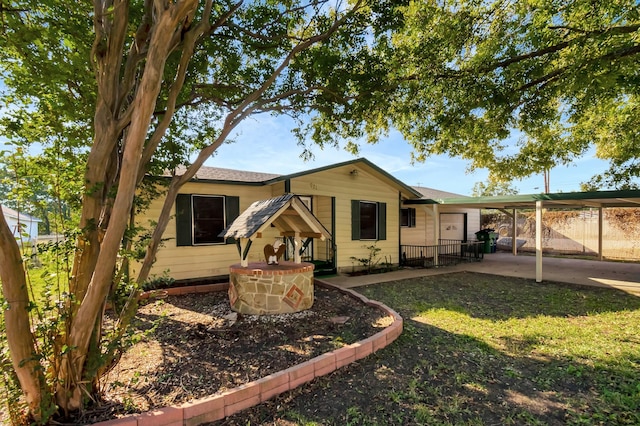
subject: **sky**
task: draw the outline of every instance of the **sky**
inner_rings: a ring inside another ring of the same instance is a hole
[[[487,170],[478,170],[472,173],[467,172],[469,161],[443,156],[432,156],[423,163],[411,163],[411,146],[398,133],[394,133],[377,144],[361,144],[359,155],[355,156],[341,149],[329,148],[322,150],[318,148],[313,149],[315,158],[309,162],[301,159],[302,148],[298,146],[291,130],[294,126],[293,122],[286,118],[261,115],[248,118],[239,127],[234,139],[234,143],[225,144],[219,148],[214,156],[205,162],[206,166],[279,174],[285,175],[364,157],[407,185],[428,187],[461,195],[471,195],[475,182],[486,181],[488,174]],[[565,192],[580,191],[580,184],[587,181],[596,173],[606,170],[609,165],[592,154],[588,154],[568,167],[555,167],[550,172],[550,192]],[[521,181],[516,179],[512,184],[522,194],[540,193],[544,191],[544,179],[541,173]]]
[[[323,150],[317,147],[313,149],[314,160],[304,161],[300,156],[302,151],[291,131],[295,125],[289,117],[276,117],[266,114],[247,117],[238,127],[232,138],[235,142],[225,144],[218,149],[214,156],[206,161],[207,166],[286,175],[364,157],[407,185],[428,187],[461,195],[471,196],[475,182],[485,182],[488,174],[487,170],[477,170],[472,173],[467,172],[470,162],[461,159],[444,156],[432,156],[422,163],[411,163],[411,147],[397,131],[373,145],[364,143],[360,145],[360,153],[356,156],[342,149],[328,147]],[[566,167],[556,167],[550,171],[550,192],[565,192],[580,191],[580,184],[589,180],[591,176],[608,169],[608,163],[598,159],[592,154],[588,154]],[[544,192],[544,178],[540,173],[523,180],[517,180],[511,183],[521,195]],[[5,140],[0,134],[0,149],[12,149],[4,144]]]
[[[205,162],[205,166],[220,167],[241,170],[286,175],[364,157],[407,185],[427,187],[462,195],[471,196],[475,182],[485,182],[489,173],[485,170],[468,171],[469,162],[461,159],[444,156],[432,156],[423,163],[411,163],[411,147],[397,131],[374,145],[364,143],[360,145],[360,153],[356,156],[342,149],[328,147],[323,150],[317,147],[313,149],[314,160],[304,161],[300,156],[302,151],[291,131],[295,124],[288,117],[276,117],[264,114],[247,118],[240,124],[232,138],[235,142],[222,145],[213,156]],[[591,176],[607,169],[608,164],[590,153],[569,166],[553,168],[550,173],[550,192],[565,192],[580,191],[580,184],[589,180]],[[516,188],[520,194],[540,193],[544,191],[544,178],[540,173],[523,180],[512,181],[512,186]],[[6,140],[0,134],[0,149],[12,149],[2,143]]]

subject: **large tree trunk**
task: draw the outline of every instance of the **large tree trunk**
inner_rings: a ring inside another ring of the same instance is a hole
[[[119,177],[117,194],[114,200],[109,222],[104,234],[86,293],[72,321],[69,338],[69,347],[74,348],[63,360],[60,371],[61,383],[56,390],[57,402],[66,410],[76,410],[82,408],[83,370],[92,333],[103,303],[108,294],[113,276],[118,253],[127,224],[135,193],[138,173],[141,165],[142,152],[160,89],[165,62],[169,54],[172,39],[179,24],[195,5],[195,1],[174,4],[161,12],[158,17],[152,37],[143,75],[132,106],[131,124],[127,132],[127,136],[123,144],[124,149]]]
[[[45,383],[41,367],[35,357],[35,344],[30,325],[28,310],[29,300],[26,280],[19,247],[8,225],[0,208],[0,276],[3,294],[8,306],[4,313],[7,339],[13,367],[17,375],[31,413],[36,420],[40,420],[43,395],[41,386]]]

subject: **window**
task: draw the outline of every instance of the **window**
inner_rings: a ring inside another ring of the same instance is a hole
[[[401,208],[400,213],[400,227],[416,227],[416,210],[413,208]]]
[[[232,222],[239,214],[239,197],[186,194],[178,194],[176,201],[176,246],[208,245],[213,244],[223,244],[233,242],[218,236],[228,224]]]
[[[367,202],[360,202],[360,240],[376,240],[377,238],[378,207],[377,203]]]
[[[204,244],[224,243],[224,239],[217,236],[225,227],[225,220],[224,197],[216,196],[192,196],[193,228],[193,245]]]
[[[386,240],[386,203],[366,201],[352,200],[352,240]]]

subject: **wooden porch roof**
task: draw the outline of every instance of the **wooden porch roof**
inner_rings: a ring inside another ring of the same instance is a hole
[[[323,240],[332,238],[330,233],[296,195],[288,193],[278,197],[254,202],[224,230],[220,233],[220,237],[237,239],[244,238],[252,240],[262,237],[264,230],[273,225],[280,231],[281,236],[298,236],[302,238],[317,238]]]

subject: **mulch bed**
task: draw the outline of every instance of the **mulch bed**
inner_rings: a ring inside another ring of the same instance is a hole
[[[314,304],[311,309],[293,314],[258,316],[237,314],[231,311],[226,292],[172,296],[163,299],[147,301],[139,310],[135,320],[134,344],[122,357],[119,363],[102,381],[103,398],[74,420],[74,424],[86,424],[182,403],[214,394],[269,375],[333,350],[369,337],[391,324],[392,320],[384,313],[336,289],[316,286]]]

